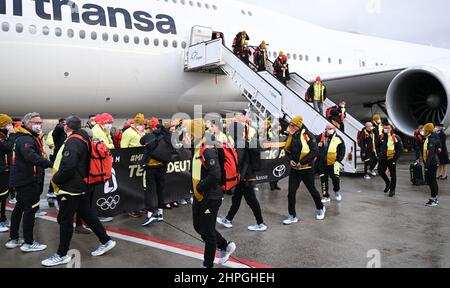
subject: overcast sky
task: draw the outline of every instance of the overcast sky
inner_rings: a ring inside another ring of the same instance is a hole
[[[450,48],[450,0],[444,0],[285,0],[281,1],[267,0],[240,0],[250,4],[263,6],[325,27],[350,32],[355,32],[367,35],[375,36],[439,47]]]

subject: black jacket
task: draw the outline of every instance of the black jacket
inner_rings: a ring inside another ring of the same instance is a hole
[[[314,167],[315,158],[318,156],[318,147],[315,136],[316,135],[312,134],[305,126],[292,136],[292,141],[289,146],[285,147],[285,149],[290,160],[301,164],[302,166],[307,165]],[[303,146],[300,138],[303,130],[305,130],[305,134],[307,135],[308,139],[308,145],[310,150],[309,154],[305,157],[299,162],[300,157]]]
[[[238,172],[240,173],[241,181],[248,182],[252,182],[256,181],[256,172],[260,171],[262,168],[261,154],[262,150],[259,144],[257,135],[250,141],[246,141],[243,143],[239,143],[244,141],[243,139],[236,143],[236,147],[246,147],[244,148],[238,148],[236,149],[238,156]]]
[[[54,151],[54,155],[56,156],[61,147],[64,143],[67,137],[67,135],[64,130],[64,126],[58,124],[53,131],[52,135],[54,142],[54,147],[55,145]]]
[[[69,138],[66,142],[63,150],[61,163],[58,172],[53,177],[53,181],[62,191],[77,194],[88,192],[88,187],[84,179],[89,176],[90,151],[91,147],[86,144],[90,143],[90,139],[86,131],[82,130],[72,132],[72,134],[81,135],[86,142],[76,138]]]
[[[415,138],[415,148],[416,160],[419,160],[423,154],[424,136],[423,137],[417,129],[414,134]]]
[[[359,136],[358,142],[360,143],[361,155],[362,160],[366,160],[370,158],[373,153],[376,153],[376,133],[374,129],[372,132],[367,131],[367,129],[363,128]],[[375,142],[375,146],[374,148],[374,143]],[[375,137],[375,141],[374,141],[374,137]]]
[[[172,147],[173,151],[173,147],[169,143],[171,143],[171,133],[165,128],[161,125],[158,125],[157,129],[151,133],[149,133],[143,136],[140,140],[140,144],[145,146],[144,154],[143,158],[141,162],[141,166],[146,167],[151,159],[153,159],[152,155],[155,150],[157,147],[159,142],[162,141],[166,141],[166,143],[168,143],[168,148]]]
[[[387,148],[388,141],[388,137],[393,137],[391,136],[393,135],[384,133],[377,139],[379,139],[377,143],[377,151],[378,155],[381,160],[387,160],[387,154],[388,146]],[[395,133],[395,137],[397,141],[395,144],[395,154],[392,160],[396,162],[401,156],[401,155],[403,151],[403,144],[401,138],[397,135]]]
[[[321,134],[316,137],[317,144],[322,143],[322,147],[318,147],[318,155],[317,159],[318,161],[319,167],[323,168],[323,167],[327,166],[327,157],[329,146],[324,144],[325,143],[324,134]],[[342,143],[338,145],[336,153],[337,153],[336,162],[337,162],[341,163],[345,157],[345,144],[343,140],[340,136],[336,135],[334,136],[337,137],[341,140]],[[327,135],[325,137],[328,138],[328,143],[331,141],[332,137],[331,137]]]
[[[439,157],[438,159],[439,151],[437,150],[441,149],[441,142],[439,137],[436,133],[432,133],[429,137],[428,140],[428,144],[427,151],[428,155],[427,159],[424,164],[425,168],[428,169],[432,166],[436,166],[439,165]]]
[[[12,152],[16,138],[16,134],[10,134],[8,138],[6,133],[9,133],[5,130],[0,130],[0,173],[11,170],[10,169],[12,157]]]
[[[213,148],[206,148],[203,155],[205,161],[206,169],[202,164],[201,175],[201,180],[197,187],[197,191],[203,195],[206,199],[215,200],[219,200],[223,199],[223,192],[220,186],[221,182],[222,176],[219,159],[217,151]]]
[[[15,148],[13,152],[13,158],[10,175],[10,187],[19,187],[34,183],[42,183],[44,179],[44,173],[45,169],[53,167],[53,163],[46,159],[43,155],[38,135],[30,131],[23,127],[20,127],[17,132]]]

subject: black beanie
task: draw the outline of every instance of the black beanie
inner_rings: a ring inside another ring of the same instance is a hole
[[[66,122],[67,127],[73,130],[77,130],[81,129],[82,125],[82,121],[81,120],[78,116],[74,115],[70,115],[72,116],[67,117]]]

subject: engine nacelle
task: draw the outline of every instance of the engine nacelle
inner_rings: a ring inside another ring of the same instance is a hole
[[[402,132],[408,135],[413,136],[418,126],[428,123],[441,123],[448,127],[450,123],[450,91],[449,82],[444,73],[433,67],[421,66],[406,69],[395,77],[389,86],[386,98],[386,105],[389,116],[394,125]]]

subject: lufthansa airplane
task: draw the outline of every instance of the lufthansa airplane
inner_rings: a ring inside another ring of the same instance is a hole
[[[119,117],[129,117],[138,111],[158,116],[167,116],[177,112],[191,112],[194,104],[202,104],[205,112],[217,112],[236,109],[245,102],[238,89],[226,76],[184,72],[186,48],[191,44],[191,31],[193,26],[205,26],[224,33],[227,46],[231,46],[233,39],[237,32],[244,30],[250,35],[250,45],[259,45],[263,39],[270,44],[269,53],[272,61],[281,50],[288,56],[291,69],[311,81],[319,74],[327,84],[331,98],[335,100],[346,99],[351,106],[350,113],[362,120],[370,115],[370,110],[361,107],[385,102],[391,121],[403,132],[410,135],[418,123],[435,122],[450,124],[450,50],[436,48],[329,30],[262,8],[230,0],[4,0],[0,0],[0,111],[19,116],[31,111],[38,111],[46,118],[54,118],[74,113],[84,117],[95,112],[110,112]]]

